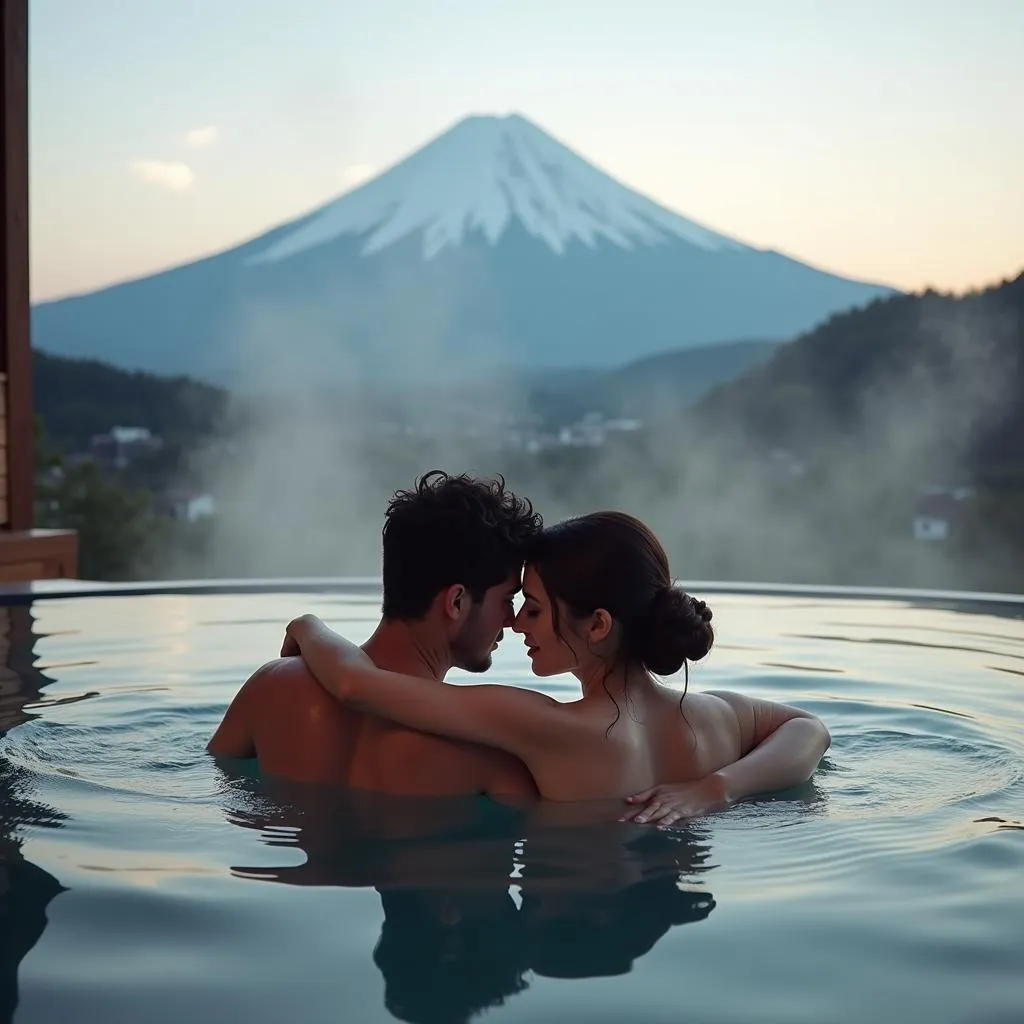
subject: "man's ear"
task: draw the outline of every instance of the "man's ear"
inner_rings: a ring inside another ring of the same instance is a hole
[[[614,620],[608,611],[602,608],[598,608],[592,614],[587,633],[588,640],[592,643],[598,643],[607,638],[611,632],[614,625]]]
[[[445,618],[454,621],[461,621],[468,612],[471,604],[471,597],[463,584],[453,584],[441,592],[441,607]]]

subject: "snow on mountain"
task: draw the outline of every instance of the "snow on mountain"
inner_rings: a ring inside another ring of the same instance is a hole
[[[503,118],[476,116],[462,122],[374,180],[328,204],[302,226],[250,258],[252,263],[274,262],[345,235],[368,235],[361,252],[365,255],[379,252],[415,232],[421,231],[423,257],[430,260],[447,246],[459,246],[468,232],[478,231],[494,246],[513,220],[560,255],[574,239],[592,248],[599,238],[625,249],[659,244],[675,237],[709,252],[746,247],[664,208],[615,181],[524,118],[514,114]]]
[[[839,312],[890,294],[891,289],[830,274],[773,251],[754,249],[701,226],[620,184],[520,116],[467,118],[371,182],[237,247],[160,273],[32,308],[33,343],[52,354],[107,361],[123,368],[195,376],[229,384],[260,372],[276,378],[279,364],[319,379],[426,379],[512,367],[540,373],[544,368],[613,367],[659,353],[752,339],[769,342],[786,341]]]

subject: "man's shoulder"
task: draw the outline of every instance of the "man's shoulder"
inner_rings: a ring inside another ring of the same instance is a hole
[[[213,754],[237,757],[253,757],[261,743],[283,731],[293,733],[306,723],[331,722],[336,726],[344,721],[345,709],[319,686],[300,658],[279,658],[265,663],[250,675],[232,699],[219,726],[207,747]]]
[[[252,681],[254,685],[253,700],[264,706],[291,708],[327,709],[339,716],[350,718],[359,717],[359,713],[349,709],[324,689],[310,671],[301,657],[289,657],[276,659],[263,665]]]
[[[250,681],[258,691],[267,693],[275,691],[283,685],[305,687],[311,684],[322,690],[303,660],[300,656],[277,658],[267,662],[255,672]]]

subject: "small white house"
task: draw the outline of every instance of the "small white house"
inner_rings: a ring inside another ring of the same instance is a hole
[[[959,506],[962,499],[958,499],[952,492],[926,493],[919,501],[912,524],[913,536],[917,541],[940,542],[947,540],[960,512]]]
[[[947,519],[935,516],[918,514],[913,519],[913,535],[916,540],[923,541],[942,541],[948,539],[950,524]]]
[[[160,438],[152,434],[148,428],[129,426],[114,426],[108,433],[92,436],[90,447],[93,454],[111,463],[119,469],[123,469],[136,458],[150,453],[160,448],[162,443]]]
[[[184,509],[184,516],[188,522],[193,523],[201,519],[209,517],[216,513],[216,502],[213,496],[209,494],[202,494],[188,499]]]

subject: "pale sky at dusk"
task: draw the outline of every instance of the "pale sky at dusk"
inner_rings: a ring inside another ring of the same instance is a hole
[[[838,273],[915,289],[928,285],[955,290],[991,283],[1024,270],[1024,0],[833,0],[735,0],[728,4],[663,0],[289,0],[30,0],[32,288],[34,300],[90,289],[216,252],[307,211],[400,159],[468,113],[522,113],[605,171],[668,207],[749,244],[771,248]]]

